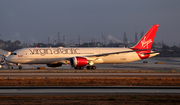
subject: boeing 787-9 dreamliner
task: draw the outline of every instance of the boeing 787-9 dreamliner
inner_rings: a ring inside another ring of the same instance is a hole
[[[122,63],[126,63],[140,60],[148,58],[155,56],[160,54],[150,50],[153,43],[154,38],[159,25],[160,24],[157,24],[152,26],[149,30],[134,47],[128,48],[79,48],[81,47],[73,48],[65,48],[61,47],[55,48],[25,48],[17,50],[11,53],[7,58],[7,62],[12,63],[19,65],[19,69],[23,69],[22,68],[21,64],[47,64],[48,67],[58,67],[63,65],[64,64],[69,64],[76,69],[82,69],[86,66],[87,69],[96,69],[96,65],[95,67],[94,64],[107,64]]]

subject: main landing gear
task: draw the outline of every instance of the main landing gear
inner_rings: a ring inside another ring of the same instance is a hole
[[[85,67],[88,69],[92,69],[95,70],[96,68],[96,66],[89,66]]]
[[[88,70],[92,69],[90,70],[95,70],[96,68],[96,66],[88,66],[86,67]],[[84,70],[83,69],[85,68],[83,67],[74,67],[74,69]]]
[[[16,66],[20,66],[18,68],[20,71],[22,68],[21,64],[17,63]]]
[[[74,69],[84,69],[84,67],[74,67]]]

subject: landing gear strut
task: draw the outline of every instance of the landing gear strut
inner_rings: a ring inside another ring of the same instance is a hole
[[[89,66],[85,67],[88,69],[92,69],[95,70],[96,68],[96,66]]]

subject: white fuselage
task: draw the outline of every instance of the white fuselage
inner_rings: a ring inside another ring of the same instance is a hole
[[[92,62],[96,64],[99,63],[124,63],[136,61],[141,59],[136,52],[132,52],[117,54],[100,57],[86,57],[90,55],[95,55],[109,53],[113,52],[126,51],[132,51],[132,49],[126,48],[64,48],[58,47],[60,48],[26,48],[18,50],[13,52],[14,54],[15,55],[10,55],[7,59],[7,61],[9,61],[13,63],[28,64],[44,64],[57,63],[61,63],[68,64],[69,62],[69,60],[67,59],[74,57],[78,57],[78,56],[87,58],[89,60],[94,61]],[[158,54],[150,54],[149,58],[150,57],[157,55]]]

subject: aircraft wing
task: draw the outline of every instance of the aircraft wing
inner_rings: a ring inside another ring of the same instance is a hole
[[[150,49],[137,49],[139,50],[135,50],[125,51],[116,52],[108,53],[100,54],[92,55],[84,56],[87,57],[102,57],[112,55],[126,53],[140,51],[145,51]]]
[[[135,50],[123,51],[117,52],[107,53],[92,55],[78,56],[76,57],[84,57],[88,59],[88,60],[92,60],[103,57],[117,54],[129,53],[130,52],[142,51],[151,50],[149,49],[139,49]],[[57,62],[66,64],[71,63],[69,62],[72,57],[68,57],[70,58],[62,58]]]

